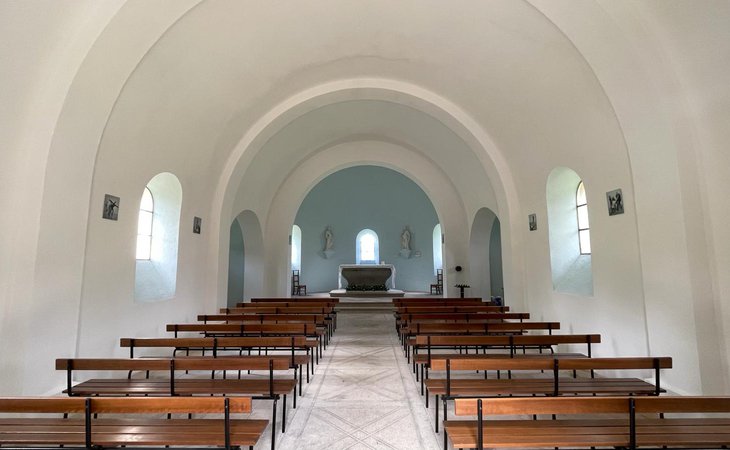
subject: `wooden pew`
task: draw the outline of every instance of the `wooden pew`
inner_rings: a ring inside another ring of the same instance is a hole
[[[333,329],[336,329],[337,321],[337,315],[333,306],[258,306],[259,304],[248,304],[252,306],[229,308],[220,308],[220,314],[309,314],[321,314],[326,316],[327,320],[331,320]],[[265,305],[265,302],[260,304]]]
[[[299,367],[300,383],[300,391],[301,393],[302,375],[301,365],[306,361],[307,371],[307,382],[309,382],[310,366],[312,375],[314,374],[315,354],[318,347],[317,342],[311,340],[305,336],[292,336],[288,337],[227,337],[217,338],[213,337],[207,338],[120,338],[120,347],[130,349],[129,358],[135,358],[135,349],[144,348],[173,348],[171,356],[176,357],[178,352],[183,351],[188,355],[193,351],[200,351],[203,356],[206,351],[210,351],[211,356],[215,358],[219,357],[219,352],[237,351],[239,356],[243,355],[243,351],[261,350],[270,351],[286,351],[290,362],[290,368],[294,369]],[[304,356],[300,354],[301,350],[305,352]],[[305,356],[306,359],[299,357]]]
[[[247,446],[252,450],[268,424],[268,420],[255,420],[231,418],[231,414],[250,413],[252,401],[247,397],[225,398],[198,397],[150,398],[117,398],[45,397],[41,398],[0,398],[0,413],[8,413],[0,421],[0,445],[4,447],[27,446],[46,448],[61,446],[81,448],[94,448],[128,446],[205,448],[211,446],[223,447],[228,450]],[[162,413],[205,414],[223,415],[223,418],[172,419],[167,420],[145,417],[145,415]],[[83,418],[73,419],[47,416],[51,414],[81,414]],[[98,419],[96,414],[104,414]],[[23,413],[23,417],[14,417]]]
[[[283,397],[282,418],[282,433],[286,427],[286,400],[289,393],[294,392],[294,407],[296,407],[296,377],[283,379],[274,377],[274,371],[286,371],[290,369],[288,359],[255,356],[234,358],[150,358],[134,359],[112,358],[104,359],[94,358],[56,359],[56,369],[66,371],[67,379],[67,387],[63,392],[70,396],[146,396],[161,397],[213,395],[236,396],[240,395],[272,401],[272,449],[274,448],[276,433],[276,412],[278,399]],[[179,371],[200,371],[211,372],[228,370],[238,371],[249,370],[268,371],[268,378],[236,379],[212,378],[181,378],[175,375]],[[73,385],[73,371],[124,371],[130,374],[122,378],[97,378],[86,380]],[[151,370],[168,374],[168,378],[148,378]],[[144,378],[134,378],[130,375],[132,371],[143,371],[148,375]]]
[[[436,427],[438,427],[438,399],[442,398],[444,419],[447,419],[447,401],[459,397],[533,396],[590,395],[658,395],[664,391],[661,387],[661,370],[672,368],[672,358],[666,357],[566,358],[478,358],[471,359],[461,358],[455,359],[434,357],[431,361],[431,371],[445,371],[446,378],[429,378],[425,380],[426,398],[431,394],[435,396]],[[472,373],[476,370],[513,371],[542,371],[551,373],[550,377],[494,379],[460,378],[454,378],[454,372],[467,372]],[[607,378],[594,376],[594,370],[652,370],[654,374],[654,384],[650,383],[638,378]],[[578,377],[574,374],[579,370],[590,371],[591,377]],[[560,371],[571,371],[574,377],[560,377]]]
[[[197,320],[207,323],[212,322],[235,323],[313,323],[327,330],[327,336],[328,340],[334,334],[333,321],[323,314],[209,314],[197,315]]]
[[[590,448],[594,447],[637,448],[725,448],[730,445],[730,418],[685,417],[667,418],[668,414],[700,413],[704,415],[720,413],[730,413],[730,397],[549,397],[545,398],[494,398],[456,399],[454,413],[458,416],[477,416],[476,420],[444,421],[444,446],[446,450],[449,438],[455,448],[544,448],[571,447]],[[486,421],[485,416],[528,416],[539,415],[564,415],[568,417],[555,420],[535,420],[515,418]]]
[[[250,324],[244,323],[223,323],[213,324],[209,323],[201,324],[198,323],[194,324],[167,324],[166,329],[169,332],[174,332],[174,336],[178,337],[180,332],[199,333],[206,337],[260,336],[291,336],[302,335],[316,338],[321,347],[325,347],[326,342],[326,338],[328,334],[326,329],[313,323],[280,323],[276,324],[264,323],[265,324],[257,323]]]
[[[413,313],[414,314],[435,313],[439,314],[448,313],[474,313],[481,312],[486,313],[490,312],[495,313],[499,313],[510,312],[510,306],[494,306],[481,304],[479,305],[454,305],[432,306],[407,306],[397,307],[395,312],[396,318],[398,318],[405,314]]]
[[[406,326],[419,323],[437,323],[466,322],[479,323],[512,320],[518,320],[520,321],[529,320],[531,314],[527,313],[518,313],[514,312],[502,313],[496,313],[488,312],[486,313],[446,313],[406,314],[399,316],[396,320],[396,331],[400,334],[401,329]]]
[[[560,329],[560,322],[498,322],[496,323],[452,323],[444,324],[418,323],[410,327],[406,327],[401,330],[401,340],[404,345],[404,350],[407,356],[410,354],[410,348],[417,344],[416,336],[421,335],[453,335],[457,336],[480,335],[494,335],[505,334],[520,335],[527,331],[537,331],[541,330],[548,331],[548,335],[552,334],[553,330]]]
[[[487,358],[508,356],[513,358],[517,356],[524,357],[592,357],[592,345],[602,342],[599,334],[570,334],[568,335],[518,335],[496,336],[441,336],[419,335],[414,338],[416,342],[413,348],[413,369],[418,382],[420,365],[421,395],[424,395],[424,389],[423,380],[428,377],[428,372],[432,358],[436,357],[445,358]],[[585,345],[585,353],[555,353],[553,346],[560,345]],[[493,350],[508,351],[508,353],[485,354],[487,350]],[[457,348],[461,353],[437,353],[437,351],[451,351]],[[527,353],[527,349],[536,350],[541,353]],[[469,348],[473,348],[473,353],[469,353]],[[480,349],[483,353],[477,354]],[[521,355],[518,350],[523,350]],[[547,350],[547,354],[541,352]]]
[[[313,307],[317,308],[328,307],[334,308],[337,304],[337,302],[325,301],[320,301],[306,302],[302,301],[294,302],[282,302],[275,301],[271,302],[240,303],[236,303],[236,308],[251,308],[274,307]]]

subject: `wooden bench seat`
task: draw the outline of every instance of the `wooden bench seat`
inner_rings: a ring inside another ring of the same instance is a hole
[[[294,407],[296,407],[296,377],[284,379],[274,377],[274,371],[288,371],[290,367],[288,359],[261,357],[241,357],[237,358],[154,358],[133,359],[117,358],[94,358],[56,359],[56,369],[67,371],[67,387],[63,392],[71,396],[174,396],[218,395],[251,396],[255,399],[272,400],[272,449],[275,443],[276,425],[276,412],[278,399],[283,397],[282,418],[282,433],[286,428],[286,400],[288,395],[293,392]],[[255,370],[267,372],[268,376],[263,378],[234,379],[181,377],[177,372],[200,371],[211,372],[227,370]],[[74,371],[124,371],[130,373],[123,378],[93,378],[73,385],[73,375]],[[147,378],[131,378],[131,371],[145,371]],[[166,378],[150,378],[149,373],[153,371],[167,374]]]
[[[430,378],[425,380],[426,398],[430,395],[435,395],[435,409],[436,425],[438,428],[438,401],[440,396],[443,402],[444,420],[447,413],[447,401],[459,397],[528,396],[597,395],[658,395],[664,391],[660,384],[660,370],[672,367],[672,359],[668,357],[618,357],[614,358],[507,358],[471,359],[431,358],[431,371],[444,371],[446,378]],[[464,378],[454,378],[457,373],[489,370],[530,371],[544,372],[529,378],[488,379]],[[654,384],[639,378],[627,377],[594,377],[594,370],[652,370],[654,374]],[[577,377],[576,371],[590,370],[591,377]],[[573,377],[560,376],[562,371],[573,372]]]
[[[217,446],[229,449],[237,447],[252,447],[257,443],[268,424],[268,420],[255,420],[231,418],[229,414],[251,413],[251,399],[243,397],[228,398],[83,398],[46,397],[42,398],[0,398],[0,413],[42,415],[38,417],[0,417],[0,445],[4,447],[12,446],[51,447],[60,445],[91,448],[96,447],[183,446],[188,448]],[[149,418],[147,414],[198,413],[223,415],[223,418],[170,419]],[[47,414],[81,414],[82,418],[47,417]],[[104,414],[99,419],[96,414]]]
[[[687,417],[667,418],[666,414],[699,413],[730,413],[730,397],[582,397],[576,398],[541,398],[456,399],[455,415],[477,415],[477,420],[444,421],[444,445],[446,449],[449,439],[455,448],[515,448],[596,447],[655,448],[670,447],[720,448],[730,445],[730,418]],[[539,414],[557,414],[569,416],[558,420],[498,419],[494,416],[530,416]],[[488,421],[484,416],[491,416]],[[660,413],[664,418],[657,417]]]

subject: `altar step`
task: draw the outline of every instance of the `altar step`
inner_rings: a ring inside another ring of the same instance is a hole
[[[366,302],[360,301],[346,301],[342,299],[335,308],[336,311],[341,312],[382,312],[391,313],[395,310],[392,301],[376,301],[370,300]]]

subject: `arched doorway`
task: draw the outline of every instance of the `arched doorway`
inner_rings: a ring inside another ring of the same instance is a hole
[[[230,227],[229,259],[228,276],[228,293],[227,302],[228,306],[235,306],[235,303],[248,300],[253,297],[260,296],[263,292],[263,269],[264,265],[263,248],[263,238],[260,223],[255,213],[247,209],[239,214]]]
[[[501,226],[499,219],[493,211],[485,207],[478,210],[474,218],[471,229],[469,247],[469,251],[471,267],[470,294],[487,299],[497,296],[503,297],[504,291],[502,264]]]

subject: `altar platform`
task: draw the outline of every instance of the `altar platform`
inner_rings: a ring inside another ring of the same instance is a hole
[[[386,291],[348,291],[345,289],[336,289],[329,292],[329,297],[348,298],[356,299],[363,298],[384,298],[405,297],[405,291],[394,289],[389,289]]]

